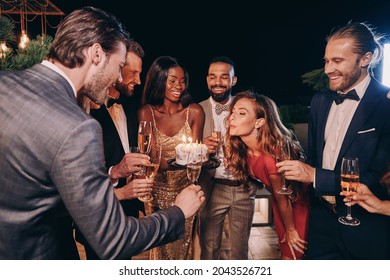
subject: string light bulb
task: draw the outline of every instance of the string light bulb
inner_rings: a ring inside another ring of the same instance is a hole
[[[22,30],[22,34],[20,39],[19,48],[24,49],[26,48],[30,40],[24,30]]]
[[[8,54],[9,49],[4,41],[1,41],[0,44],[0,59],[2,59],[2,60],[6,58],[7,52]]]

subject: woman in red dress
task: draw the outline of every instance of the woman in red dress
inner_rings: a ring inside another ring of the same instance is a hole
[[[283,186],[283,175],[278,173],[276,165],[276,156],[280,151],[276,148],[278,142],[282,141],[290,147],[291,159],[304,159],[302,148],[292,132],[282,124],[276,104],[268,97],[256,94],[250,91],[243,91],[236,95],[231,105],[231,113],[229,119],[229,126],[227,130],[227,146],[228,154],[226,158],[226,163],[239,179],[245,182],[251,177],[260,180],[272,194],[272,207],[275,227],[278,237],[282,259],[302,259],[306,246],[309,209],[309,192],[308,187],[297,182],[286,182],[286,185],[293,189],[292,195],[279,194],[275,191]]]

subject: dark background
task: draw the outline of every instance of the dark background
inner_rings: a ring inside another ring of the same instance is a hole
[[[197,102],[208,97],[205,77],[207,73],[209,60],[215,56],[224,55],[229,56],[235,63],[238,82],[234,88],[234,92],[246,89],[253,89],[260,93],[268,95],[279,104],[301,104],[308,105],[314,90],[302,84],[302,74],[323,67],[323,61],[325,38],[335,26],[346,24],[350,20],[366,22],[376,27],[378,32],[386,35],[390,41],[390,0],[344,1],[315,1],[311,3],[296,1],[211,1],[138,1],[120,0],[96,1],[79,0],[69,1],[51,0],[54,4],[66,14],[77,8],[89,5],[96,6],[112,13],[120,19],[132,35],[143,47],[146,54],[143,65],[143,80],[152,61],[159,56],[166,55],[177,57],[189,72],[191,94]],[[61,17],[50,16],[47,21],[54,26],[60,21]],[[381,64],[375,70],[376,77],[381,80]],[[55,29],[48,28],[48,34],[54,35]],[[142,86],[137,88],[137,94],[141,94]],[[31,39],[35,34],[29,34]]]

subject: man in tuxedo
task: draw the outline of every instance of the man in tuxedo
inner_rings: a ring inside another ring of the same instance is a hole
[[[220,139],[211,133],[214,131],[220,131],[223,138],[225,137],[226,129],[225,122],[229,114],[229,106],[232,101],[232,89],[237,81],[234,70],[234,63],[230,58],[221,56],[212,59],[209,64],[207,79],[207,84],[210,96],[211,97],[199,103],[204,108],[205,116],[205,122],[203,135],[207,137],[202,141],[207,145],[209,154],[213,154],[220,159],[222,163],[218,168],[208,170],[202,173],[200,180],[200,184],[204,189],[206,194],[207,200],[201,212],[200,229],[201,259],[209,259],[216,260],[220,259],[222,237],[225,219],[229,218],[229,233],[232,246],[229,259],[248,259],[248,245],[254,212],[254,208],[256,187],[252,184],[248,187],[245,186],[235,178],[223,164],[223,153]]]
[[[130,38],[128,33],[114,16],[94,7],[85,7],[74,11],[65,17],[59,26],[45,61],[23,71],[4,71],[0,73],[0,208],[0,259],[60,259],[64,257],[57,226],[60,218],[69,214],[100,258],[105,259],[126,259],[145,250],[183,238],[185,219],[195,214],[205,198],[199,186],[192,185],[183,190],[177,197],[173,206],[140,220],[126,216],[114,194],[113,187],[104,165],[101,125],[78,106],[76,96],[81,89],[94,103],[103,104],[111,84],[122,81],[121,68],[125,65],[127,48]],[[123,194],[130,197],[131,192]]]
[[[371,191],[382,199],[387,195],[385,188],[380,185],[380,178],[385,172],[390,159],[390,102],[386,96],[390,89],[379,83],[370,73],[382,56],[381,38],[368,24],[351,22],[336,30],[328,37],[325,52],[325,73],[329,79],[329,90],[318,93],[312,99],[310,110],[308,159],[311,166],[297,161],[286,161],[277,164],[280,172],[284,172],[287,179],[313,183],[312,191],[313,195],[311,211],[309,221],[307,259],[388,259],[389,236],[387,216],[369,213],[358,205],[352,207],[353,216],[361,221],[359,226],[350,226],[342,224],[338,221],[338,217],[346,215],[347,209],[340,194],[340,170],[343,157],[358,157],[360,168],[360,182],[369,186]]]
[[[106,168],[115,187],[114,191],[121,204],[126,215],[139,218],[139,211],[144,212],[144,204],[136,197],[149,193],[151,190],[152,185],[141,184],[146,179],[136,179],[127,187],[134,193],[134,198],[130,199],[122,200],[119,193],[124,186],[128,183],[131,175],[134,171],[139,171],[139,166],[143,164],[142,158],[147,158],[147,155],[130,153],[130,147],[137,146],[137,131],[138,127],[137,116],[138,103],[134,100],[134,87],[141,84],[142,60],[144,56],[144,50],[137,42],[133,41],[128,46],[126,58],[126,62],[122,69],[122,82],[117,82],[109,88],[109,93],[102,107],[91,104],[90,115],[96,119],[101,125],[103,132],[103,139],[105,162]],[[76,229],[76,240],[84,245],[87,259],[93,260],[100,259],[79,231],[80,230]]]

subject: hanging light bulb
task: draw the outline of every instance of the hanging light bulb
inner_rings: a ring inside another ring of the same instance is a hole
[[[27,45],[29,42],[30,41],[27,35],[24,30],[22,30],[22,34],[20,39],[19,48],[24,49],[28,46]]]

